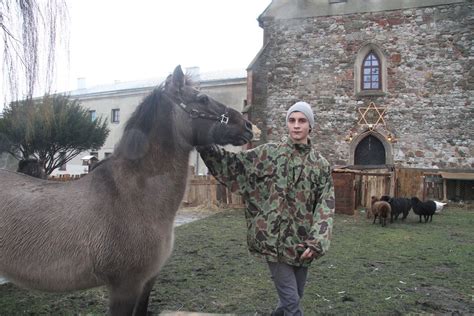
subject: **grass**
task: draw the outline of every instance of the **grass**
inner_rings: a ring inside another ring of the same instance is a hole
[[[384,228],[364,218],[341,215],[336,215],[333,240],[329,253],[312,265],[302,304],[307,315],[371,315],[474,314],[474,209],[450,207],[434,217],[431,223],[418,223],[418,218],[411,213],[406,221],[393,223]],[[162,271],[152,293],[150,308],[156,315],[165,310],[216,313],[234,313],[240,315],[269,314],[276,303],[277,298],[265,264],[247,253],[245,242],[246,238],[245,225],[242,211],[233,210],[219,213],[212,216],[177,228],[175,248],[172,256]],[[106,313],[107,293],[102,288],[65,294],[48,294],[20,289],[10,284],[0,285],[0,315],[100,315]]]

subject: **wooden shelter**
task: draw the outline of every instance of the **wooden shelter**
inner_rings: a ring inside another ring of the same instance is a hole
[[[452,172],[394,167],[388,167],[385,169],[369,169],[359,170],[354,167],[347,167],[333,170],[333,175],[336,198],[336,212],[350,215],[354,215],[357,209],[370,207],[371,196],[375,196],[388,195],[396,197],[405,197],[410,198],[415,196],[423,200],[430,199],[440,201],[469,202],[474,201],[474,173],[464,172]]]

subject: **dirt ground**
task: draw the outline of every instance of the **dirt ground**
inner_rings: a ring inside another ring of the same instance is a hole
[[[175,220],[175,226],[179,226],[197,220],[207,217],[222,211],[220,209],[213,207],[199,206],[194,207],[181,207],[178,211]]]

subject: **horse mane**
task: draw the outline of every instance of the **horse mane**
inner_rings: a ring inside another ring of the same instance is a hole
[[[177,94],[181,93],[181,88],[177,89],[171,84],[171,74],[166,81],[153,90],[140,104],[126,123],[123,135],[116,149],[118,155],[122,155],[131,160],[135,160],[144,156],[150,149],[150,144],[155,144],[162,149],[166,150],[168,154],[173,154],[179,146],[176,136],[176,123],[173,116],[175,107],[165,91],[169,90],[173,93]],[[195,86],[190,74],[184,75],[184,86]],[[154,138],[152,142],[150,138]]]
[[[169,113],[159,113],[162,114],[169,114],[170,111],[163,111],[169,102],[162,104],[162,102],[166,99],[162,97],[164,87],[161,85],[154,89],[151,94],[147,95],[137,107],[131,116],[126,123],[124,133],[128,132],[134,129],[139,129],[143,132],[148,135],[152,129],[155,125],[155,119],[159,112],[167,112]],[[160,119],[161,123],[166,123],[167,120]],[[167,108],[170,110],[172,105]]]
[[[130,117],[126,123],[122,137],[117,146],[116,151],[118,155],[123,155],[130,160],[134,160],[142,157],[150,150],[150,144],[155,143],[159,146],[171,151],[175,146],[173,141],[175,132],[173,116],[174,107],[170,99],[164,95],[164,86],[162,85],[154,89],[152,93],[146,96]],[[151,138],[156,138],[156,141],[151,141]]]

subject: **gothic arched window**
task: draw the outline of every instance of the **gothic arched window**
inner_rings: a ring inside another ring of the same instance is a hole
[[[372,51],[370,51],[363,60],[361,73],[362,77],[361,84],[361,90],[381,90],[382,88],[381,83],[382,85],[381,70],[381,63],[379,57]]]

